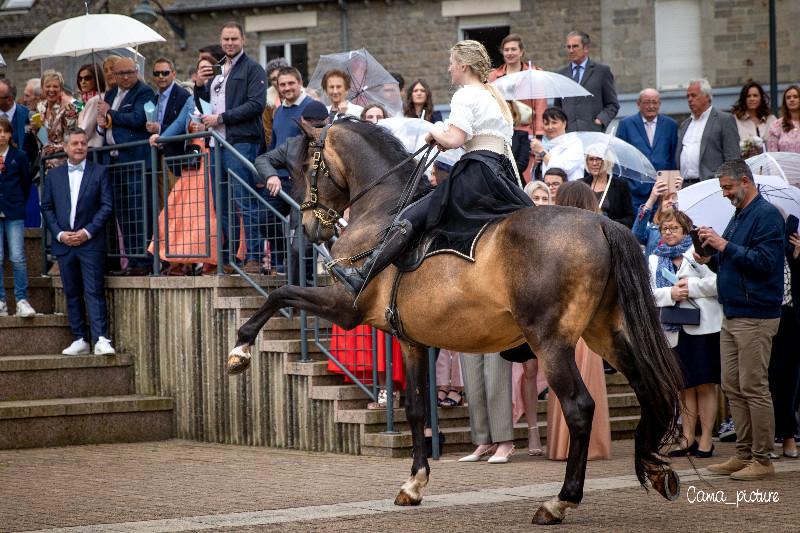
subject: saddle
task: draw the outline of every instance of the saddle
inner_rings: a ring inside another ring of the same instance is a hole
[[[393,265],[401,272],[410,272],[418,269],[424,260],[431,256],[439,254],[451,254],[464,260],[471,262],[475,261],[474,253],[478,243],[485,231],[492,223],[486,223],[471,240],[455,243],[450,242],[434,228],[426,231],[418,238],[397,258],[393,261]]]

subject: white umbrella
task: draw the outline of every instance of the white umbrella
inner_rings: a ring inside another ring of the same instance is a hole
[[[506,100],[520,100],[592,96],[585,88],[570,78],[557,73],[534,69],[529,69],[501,77],[491,83],[496,87]]]
[[[6,63],[1,53],[0,56],[0,67],[5,67],[6,65]]]
[[[720,235],[727,226],[734,213],[735,208],[723,195],[717,179],[708,179],[687,187],[678,192],[678,207],[688,215],[696,226],[708,226],[714,228]],[[768,201],[783,211],[785,216],[792,215],[800,217],[800,189],[787,184],[781,176],[761,175],[755,175],[754,179],[762,196]]]
[[[23,51],[17,60],[34,60],[57,56],[79,56],[90,54],[94,51],[117,48],[132,47],[149,42],[162,42],[166,39],[146,25],[130,17],[114,14],[88,14],[68,19],[52,24],[39,33]]]
[[[781,176],[787,182],[795,186],[800,187],[800,154],[791,152],[766,152],[747,159],[746,162],[754,174]]]

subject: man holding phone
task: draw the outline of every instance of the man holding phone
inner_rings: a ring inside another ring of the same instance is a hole
[[[778,210],[761,196],[756,187],[749,166],[741,159],[724,162],[715,172],[723,194],[736,208],[734,215],[721,237],[713,229],[703,226],[696,231],[702,245],[713,247],[714,253],[709,257],[693,254],[696,261],[707,265],[717,273],[718,298],[723,307],[724,316],[720,337],[722,387],[728,398],[737,434],[736,455],[723,463],[709,466],[708,471],[729,475],[736,480],[759,480],[774,475],[774,468],[768,454],[773,449],[774,427],[773,407],[768,382],[768,371],[773,336],[777,333],[783,300],[784,222]]]
[[[221,28],[220,43],[226,56],[218,65],[201,67],[197,73],[196,96],[211,104],[211,113],[203,115],[202,121],[205,126],[214,130],[248,160],[254,161],[262,144],[263,135],[261,121],[266,95],[266,74],[263,68],[244,52],[245,38],[242,26],[236,22],[227,22]],[[256,201],[239,181],[229,177],[229,171],[233,172],[249,186],[255,190],[255,177],[228,149],[222,149],[222,176],[214,176],[215,180],[228,178],[232,180],[235,201],[243,222],[247,251],[243,270],[249,273],[259,273],[260,242]],[[218,213],[218,218],[222,220],[224,236],[228,236],[228,208],[227,187],[222,187],[222,213]],[[230,258],[229,249],[237,249],[237,243],[228,243],[223,252],[223,261],[228,262]],[[232,235],[236,238],[239,234],[239,217],[233,217],[234,226]]]

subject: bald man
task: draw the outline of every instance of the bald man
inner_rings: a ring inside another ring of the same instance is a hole
[[[640,92],[637,104],[639,112],[620,121],[617,133],[617,137],[636,147],[650,160],[656,170],[674,170],[678,169],[675,159],[677,143],[677,123],[669,117],[660,113],[660,96],[658,90],[651,88],[646,88]]]
[[[128,268],[121,274],[130,275],[147,275],[152,262],[144,258],[146,254],[146,236],[151,235],[150,225],[151,215],[143,216],[142,206],[146,206],[147,213],[152,213],[152,203],[144,194],[144,178],[141,174],[140,162],[144,162],[145,168],[149,170],[151,165],[149,144],[145,143],[132,148],[106,151],[105,163],[118,166],[110,168],[110,174],[115,194],[115,214],[122,230],[126,253],[142,257],[129,257]],[[104,101],[98,104],[97,131],[104,136],[106,146],[116,145],[149,139],[149,133],[146,129],[145,103],[152,102],[154,106],[156,98],[153,90],[139,79],[138,67],[131,58],[121,58],[112,66],[117,86],[106,92]]]

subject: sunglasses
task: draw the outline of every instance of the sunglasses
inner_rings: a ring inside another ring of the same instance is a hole
[[[171,70],[165,70],[157,71],[153,70],[152,75],[155,77],[167,77],[171,74]]]
[[[115,76],[122,77],[127,77],[136,75],[136,71],[132,70],[128,70],[130,71],[122,71],[114,72]]]
[[[83,76],[78,75],[78,80],[79,82],[88,81],[92,81],[94,80],[94,76],[90,74],[91,75]]]

